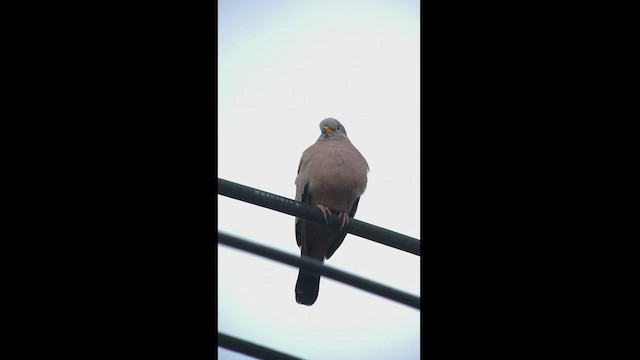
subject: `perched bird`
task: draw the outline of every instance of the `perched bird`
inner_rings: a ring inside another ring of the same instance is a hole
[[[323,261],[330,258],[343,241],[347,233],[341,230],[355,214],[360,198],[366,188],[369,168],[365,159],[349,140],[344,126],[336,119],[328,118],[321,121],[319,125],[321,134],[317,141],[303,152],[299,165],[296,181],[296,200],[318,206],[327,220],[327,213],[331,213],[330,209],[338,211],[342,224],[338,231],[318,223],[296,218],[295,227],[297,245],[301,248],[301,255]],[[298,303],[310,306],[317,300],[320,278],[319,274],[300,269],[295,290],[295,296]]]

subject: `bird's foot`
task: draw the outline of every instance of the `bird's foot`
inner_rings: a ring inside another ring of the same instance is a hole
[[[349,223],[349,216],[347,212],[341,212],[338,217],[342,219],[341,228],[340,226],[339,231],[342,230],[342,229],[345,225]]]
[[[331,212],[328,207],[325,206],[321,204],[317,204],[316,206],[322,211],[324,218],[328,225],[327,212],[330,214],[331,214]]]

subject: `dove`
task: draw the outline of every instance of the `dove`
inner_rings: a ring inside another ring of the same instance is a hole
[[[296,241],[301,251],[301,255],[324,262],[324,258],[328,260],[342,243],[347,233],[343,229],[356,212],[360,198],[367,186],[368,163],[362,155],[352,144],[343,125],[335,118],[326,118],[319,123],[321,133],[317,141],[303,152],[295,181],[297,201],[310,204],[319,208],[327,221],[327,214],[337,210],[341,223],[340,229],[336,230],[318,223],[298,218],[295,219],[295,229]],[[319,290],[320,275],[300,268],[295,289],[296,303],[310,306],[316,302]]]

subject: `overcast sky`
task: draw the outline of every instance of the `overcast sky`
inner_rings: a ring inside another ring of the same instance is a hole
[[[354,218],[420,239],[419,92],[419,0],[311,0],[297,1],[275,0],[218,0],[218,177],[294,199],[295,181],[300,156],[320,135],[318,123],[325,118],[334,117],[344,125],[351,141],[365,157],[370,167],[367,189],[361,199]],[[297,304],[293,293],[299,269],[219,244],[218,249],[218,331],[306,359],[419,359],[420,312],[407,306],[323,277],[317,301],[310,307]],[[326,264],[420,296],[420,257],[349,234],[340,247]],[[218,222],[219,230],[296,255],[300,254],[295,240],[294,217],[218,195]],[[219,359],[250,359],[243,355],[218,347]]]

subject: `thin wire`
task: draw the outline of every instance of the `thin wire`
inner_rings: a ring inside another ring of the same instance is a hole
[[[218,232],[218,243],[240,249],[258,255],[297,267],[303,268],[344,283],[378,295],[401,303],[420,310],[420,297],[392,288],[387,286],[343,271],[323,264],[319,261],[308,257],[301,257],[291,254],[228,234],[222,232]]]
[[[260,359],[277,360],[302,360],[302,359],[253,343],[219,332],[218,335],[218,346],[234,351],[249,355]]]
[[[218,178],[218,194],[291,215],[325,225],[335,229],[339,229],[341,222],[336,215],[340,212],[334,211],[328,215],[328,219],[329,223],[327,224],[321,211],[316,207],[277,195],[236,183],[224,179]],[[351,218],[343,229],[347,232],[385,245],[414,254],[419,256],[421,251],[420,240],[383,228]]]

